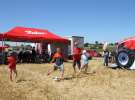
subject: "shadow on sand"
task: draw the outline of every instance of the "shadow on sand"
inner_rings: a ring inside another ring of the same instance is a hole
[[[93,73],[86,72],[88,73],[80,73],[76,75],[68,76],[67,76],[62,80],[71,80],[81,78],[83,78],[95,75],[96,72],[91,72]]]

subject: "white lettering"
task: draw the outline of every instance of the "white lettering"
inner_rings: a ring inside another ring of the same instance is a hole
[[[28,34],[46,34],[43,32],[38,32],[34,31],[36,32],[28,31],[24,31]]]

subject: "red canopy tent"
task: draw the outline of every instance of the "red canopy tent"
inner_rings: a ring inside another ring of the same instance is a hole
[[[14,28],[9,31],[5,33],[0,35],[0,38],[5,38],[3,39],[9,41],[22,42],[26,42],[24,41],[29,42],[62,42],[66,43],[70,42],[68,40],[56,35],[51,32],[50,32],[47,30],[40,29],[34,28],[18,27],[16,27]]]

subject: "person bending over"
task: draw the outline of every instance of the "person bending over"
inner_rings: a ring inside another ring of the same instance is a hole
[[[58,48],[57,47],[56,52],[53,56],[53,58],[51,62],[52,64],[54,62],[53,68],[54,66],[53,70],[49,70],[47,74],[48,75],[49,75],[54,71],[58,69],[62,72],[61,73],[60,79],[64,79],[64,66],[63,61],[64,63],[64,57],[62,53],[60,48]]]

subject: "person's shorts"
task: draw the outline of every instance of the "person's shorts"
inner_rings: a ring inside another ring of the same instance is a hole
[[[82,60],[81,63],[82,66],[88,65],[89,62],[88,61]]]
[[[88,63],[82,63],[81,67],[82,66],[88,66]]]
[[[63,71],[64,71],[64,65],[62,64],[58,66],[59,65],[54,64],[54,70],[60,69],[58,70]]]
[[[73,60],[73,66],[77,66],[76,65],[80,68],[81,64],[81,61],[79,60]]]

